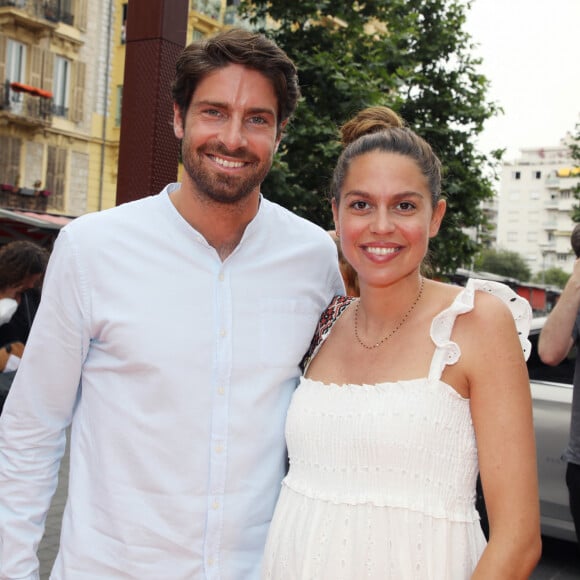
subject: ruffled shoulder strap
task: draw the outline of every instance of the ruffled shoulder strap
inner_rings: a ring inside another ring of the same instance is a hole
[[[429,379],[439,379],[446,365],[456,364],[461,354],[459,346],[450,339],[456,317],[472,310],[474,305],[475,290],[483,291],[494,295],[501,299],[509,308],[515,321],[516,328],[524,356],[526,361],[531,353],[531,344],[528,338],[532,317],[532,310],[528,301],[517,294],[505,284],[493,281],[476,279],[469,279],[465,287],[457,296],[450,306],[435,317],[431,326],[431,337],[436,347],[429,374]]]
[[[336,295],[321,316],[316,330],[309,348],[300,365],[302,372],[305,372],[310,362],[314,357],[323,343],[329,335],[333,325],[338,319],[351,302],[357,299],[353,297]]]

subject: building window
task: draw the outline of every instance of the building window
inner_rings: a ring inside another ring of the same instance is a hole
[[[67,149],[52,146],[48,146],[47,151],[47,156],[46,189],[51,192],[49,199],[50,208],[57,210],[64,211],[65,179],[67,153]]]
[[[537,180],[541,179],[542,176],[541,171],[533,171],[533,178]]]
[[[117,85],[117,101],[115,121],[115,126],[119,128],[121,124],[122,112],[122,101],[123,85]]]
[[[48,20],[54,22],[63,22],[72,26],[74,19],[72,4],[72,0],[46,0],[43,4],[44,10],[44,17]]]
[[[62,117],[68,117],[69,103],[69,91],[70,79],[71,63],[68,59],[56,55],[55,60],[53,94],[53,114]]]
[[[7,44],[6,63],[6,81],[10,83],[15,82],[22,83],[26,83],[26,45],[20,42],[8,38]],[[15,91],[9,91],[10,105],[11,110],[16,114],[21,114],[24,101],[23,93]]]
[[[561,199],[570,199],[571,197],[571,191],[569,190],[562,190],[560,195]]]
[[[507,233],[507,241],[510,242],[517,242],[518,240],[518,232],[512,231],[508,232]]]
[[[567,253],[557,253],[557,261],[560,262],[567,262],[569,258],[570,255]]]
[[[21,157],[22,141],[17,138],[4,135],[0,135],[0,183],[17,187],[21,185],[20,180],[20,161]]]
[[[527,234],[527,241],[533,243],[537,242],[538,240],[538,232],[536,231],[528,231]]]
[[[539,191],[531,191],[530,194],[530,199],[533,200],[539,200],[541,196],[540,195]]]
[[[26,45],[20,42],[8,38],[7,47],[6,74],[6,79],[11,82],[25,83],[26,67]]]
[[[122,15],[121,36],[121,44],[125,44],[126,42],[126,29],[127,21],[128,3],[123,3],[122,8]]]
[[[521,172],[519,171],[514,171],[512,174],[513,179],[518,180],[522,179],[521,178]]]
[[[520,195],[519,192],[511,192],[509,195],[509,200],[515,201],[520,199]]]

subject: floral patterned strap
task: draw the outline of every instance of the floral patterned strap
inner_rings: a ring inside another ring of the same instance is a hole
[[[317,328],[313,337],[309,348],[300,365],[302,371],[304,372],[322,344],[329,334],[332,327],[336,321],[344,311],[355,298],[346,296],[335,296],[321,316]]]

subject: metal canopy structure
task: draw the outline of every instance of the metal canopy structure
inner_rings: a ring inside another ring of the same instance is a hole
[[[30,240],[40,244],[50,250],[55,239],[61,228],[74,219],[73,217],[46,213],[42,213],[23,210],[0,208],[0,245],[16,240]]]

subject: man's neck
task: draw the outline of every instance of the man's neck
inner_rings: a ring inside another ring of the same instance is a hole
[[[241,240],[247,226],[256,215],[259,207],[260,199],[259,191],[234,204],[225,204],[202,198],[193,191],[189,191],[186,185],[182,184],[180,188],[170,194],[170,199],[182,217],[205,238],[208,243],[216,250],[223,262],[235,249]]]

